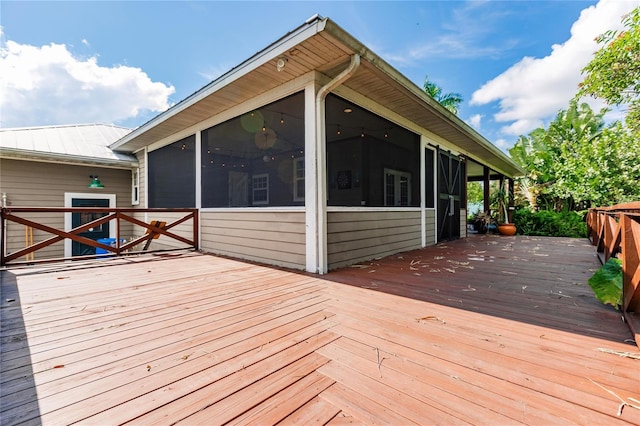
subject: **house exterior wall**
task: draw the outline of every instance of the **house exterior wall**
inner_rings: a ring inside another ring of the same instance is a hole
[[[424,230],[425,234],[425,246],[433,245],[437,243],[436,218],[436,209],[424,209],[424,222],[425,226]]]
[[[460,209],[460,238],[464,238],[467,237],[467,210],[463,208],[464,209]]]
[[[0,193],[7,193],[8,207],[65,207],[65,193],[100,194],[116,194],[116,207],[131,208],[131,170],[101,168],[97,166],[85,166],[39,162],[1,158],[0,163]],[[6,248],[8,253],[24,248],[26,243],[25,226],[12,222],[7,224],[6,235]],[[22,217],[59,229],[64,229],[64,213],[34,214],[21,214]],[[35,259],[57,258],[64,256],[64,245],[62,241],[35,252]],[[92,190],[87,187],[90,181],[89,175],[98,175],[105,188],[100,190]],[[33,241],[37,243],[51,237],[53,234],[33,229]],[[127,236],[131,231],[131,227],[125,221],[120,235]]]
[[[362,261],[385,256],[404,251],[421,248],[422,244],[421,233],[421,214],[420,209],[369,210],[357,209],[358,210],[329,211],[327,215],[328,243],[328,257],[329,269],[335,269]]]
[[[232,207],[200,208],[200,249],[207,252],[274,265],[315,272],[308,262],[311,258],[308,229],[312,239],[316,239],[314,221],[321,217],[315,214],[309,215],[307,209],[313,212],[318,206],[309,199],[311,192],[307,189],[306,207]],[[326,255],[328,270],[334,269],[361,261],[422,247],[423,239],[426,245],[436,244],[436,210],[432,208],[406,207],[402,208],[368,207],[344,207],[337,205],[328,207],[326,232],[327,250]],[[191,135],[196,135],[196,152],[201,151],[199,133],[217,124],[233,118],[304,89],[310,80],[306,79],[273,90],[234,108],[234,112],[227,111],[155,143],[146,148],[150,151],[161,148]],[[422,129],[376,104],[372,104],[353,92],[348,91],[340,93],[358,104],[362,103],[373,112],[399,123],[418,135],[430,134],[426,129]],[[146,156],[141,150],[137,155],[140,169],[141,206],[148,207],[148,188]],[[311,152],[316,147],[315,132],[306,135],[305,153]],[[311,183],[315,177],[311,175],[315,169],[306,164],[307,178]],[[163,237],[153,243],[152,248],[163,248]],[[196,173],[196,194],[203,189],[198,186],[199,178]],[[165,219],[145,216],[141,220]],[[441,142],[430,137],[429,142]],[[307,110],[306,117],[314,116]]]
[[[200,223],[201,227],[201,249],[208,252],[269,264],[296,269],[305,269],[305,215],[303,210],[293,211],[279,210],[281,211],[253,209],[234,209],[232,210],[201,211]]]

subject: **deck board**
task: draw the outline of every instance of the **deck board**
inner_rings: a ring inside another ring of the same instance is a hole
[[[585,281],[600,265],[586,240],[486,236],[475,237],[379,259],[318,276],[201,254],[162,255],[0,270],[2,280],[0,406],[2,424],[253,424],[601,424],[640,425],[640,411],[627,406],[618,417],[619,397],[640,399],[640,361],[604,352],[600,349],[639,354],[627,326],[620,321],[619,312],[598,303]]]

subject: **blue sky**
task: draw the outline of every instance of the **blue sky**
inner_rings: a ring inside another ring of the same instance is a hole
[[[549,122],[576,92],[581,69],[591,58],[596,48],[594,37],[608,29],[620,28],[621,16],[640,4],[640,0],[548,1],[362,1],[321,2],[307,1],[232,1],[42,2],[1,0],[0,5],[0,128],[98,122],[137,127],[286,34],[316,13],[330,18],[421,87],[426,75],[448,92],[458,92],[465,98],[458,115],[503,150],[512,145],[519,136]]]

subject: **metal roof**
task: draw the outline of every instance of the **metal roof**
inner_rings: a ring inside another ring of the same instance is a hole
[[[67,125],[0,129],[0,157],[9,158],[30,159],[36,161],[50,161],[76,164],[96,164],[105,166],[130,168],[137,165],[137,160],[135,156],[125,153],[115,152],[108,146],[129,133],[131,129],[105,124],[84,124],[82,125]]]
[[[133,152],[184,130],[239,104],[315,70],[331,79],[343,70],[353,54],[361,55],[361,65],[352,77],[343,83],[343,87],[354,91],[416,124],[452,144],[462,155],[489,166],[496,171],[511,177],[523,174],[523,170],[503,152],[455,115],[448,111],[407,78],[328,18],[314,16],[296,29],[182,101],[131,132],[110,146],[115,150]],[[276,61],[283,56],[288,58],[286,67],[279,72],[276,67]]]

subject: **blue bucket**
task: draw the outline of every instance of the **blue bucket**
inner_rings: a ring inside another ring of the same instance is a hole
[[[98,239],[97,242],[106,245],[110,246],[115,247],[116,242],[116,238],[101,238],[103,239]],[[96,247],[96,255],[102,255],[107,254],[112,252],[99,247]]]

